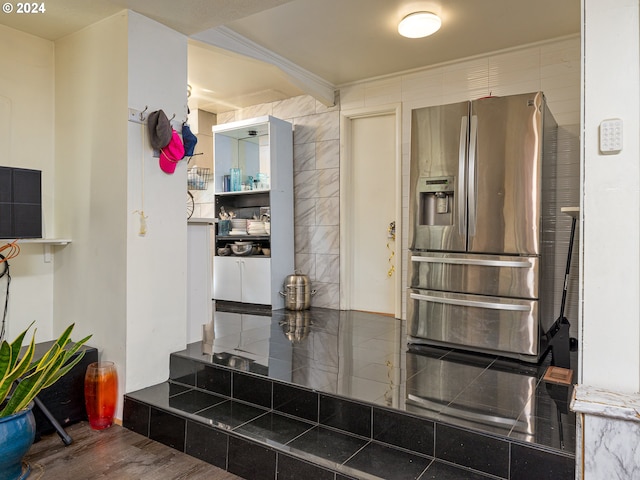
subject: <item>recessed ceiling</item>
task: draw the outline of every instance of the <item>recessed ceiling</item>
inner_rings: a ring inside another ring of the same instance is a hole
[[[221,27],[261,50],[261,56],[242,55],[192,39],[189,43],[189,83],[193,86],[192,101],[200,108],[216,113],[311,92],[288,68],[282,69],[259,59],[281,59],[300,73],[320,80],[331,88],[363,80],[416,69],[514,47],[578,34],[580,30],[580,0],[440,0],[409,1],[390,0],[193,0],[178,2],[171,0],[56,0],[46,3],[46,13],[37,15],[4,14],[0,16],[1,24],[50,40],[55,40],[127,8],[160,22],[190,37],[212,39]],[[442,28],[430,37],[415,39],[402,38],[397,31],[397,22],[411,11],[424,9],[438,12],[442,19]],[[265,50],[273,55],[264,57]]]

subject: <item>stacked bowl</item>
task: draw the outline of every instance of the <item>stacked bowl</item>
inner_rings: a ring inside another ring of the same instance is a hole
[[[247,231],[249,235],[267,235],[267,231],[265,229],[265,221],[252,220],[247,223]]]
[[[230,235],[247,235],[247,219],[243,219],[233,218],[231,221],[231,228]]]

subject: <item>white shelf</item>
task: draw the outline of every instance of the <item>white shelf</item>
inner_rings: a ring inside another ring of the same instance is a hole
[[[17,244],[25,244],[29,243],[32,244],[55,245],[66,245],[72,242],[72,239],[41,238],[29,238],[27,239],[17,239]],[[0,242],[10,243],[16,240],[14,237],[10,239],[0,239]]]
[[[28,244],[35,244],[43,246],[43,259],[44,263],[49,263],[52,261],[51,246],[64,246],[71,243],[72,239],[52,238],[29,238],[27,239],[17,239],[18,246]],[[9,239],[0,239],[0,243],[4,242],[6,243],[10,243],[17,240],[14,238]]]
[[[248,195],[264,193],[269,193],[271,189],[258,189],[256,190],[248,190],[220,192],[216,192],[215,195],[223,196],[238,195]]]
[[[580,211],[580,207],[561,207],[561,212],[575,218],[578,218],[579,216]]]

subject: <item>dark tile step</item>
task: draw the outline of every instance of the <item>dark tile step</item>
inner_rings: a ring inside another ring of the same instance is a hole
[[[241,450],[236,449],[238,442],[260,453],[266,472],[278,465],[278,479],[289,478],[285,465],[295,464],[302,470],[317,468],[329,475],[339,474],[359,478],[454,478],[574,479],[574,457],[546,448],[431,420],[407,413],[319,392],[287,383],[174,354],[171,358],[171,381],[125,395],[124,423],[126,427],[200,458],[198,454],[209,455],[216,451],[216,461],[207,461],[246,478],[261,478],[262,473],[246,472],[237,458]],[[195,439],[206,437],[192,433],[204,429],[217,446],[199,445]],[[171,435],[159,424],[170,423],[176,431]],[[383,465],[392,465],[391,472],[383,470]],[[324,478],[325,473],[319,474],[309,478]]]
[[[412,453],[280,414],[228,399],[219,403],[215,397],[212,405],[194,413],[193,408],[202,405],[202,401],[208,394],[193,389],[183,390],[170,384],[161,384],[125,396],[124,418],[123,425],[147,437],[248,479],[262,479],[277,480],[306,478],[323,479],[408,479],[439,478],[483,480],[489,477],[437,462],[430,457]],[[153,405],[151,398],[156,397],[162,392],[179,391],[180,392]]]

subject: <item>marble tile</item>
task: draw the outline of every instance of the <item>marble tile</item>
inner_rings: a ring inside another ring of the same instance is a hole
[[[338,284],[340,280],[340,256],[335,254],[318,254],[315,256],[316,262],[316,272],[314,280],[325,283],[331,283]]]
[[[316,113],[316,101],[311,95],[303,95],[276,102],[273,105],[273,116],[282,119],[290,119],[297,117],[308,115],[312,115]]]
[[[299,389],[286,385],[278,383],[274,383],[273,391],[274,395],[273,401],[275,410],[314,422],[318,422],[318,414],[319,396],[317,392]]]
[[[309,170],[307,171],[299,171],[294,174],[294,198],[298,201],[301,199],[308,199],[318,197],[319,183],[318,175],[316,170]]]
[[[636,446],[636,442],[628,442],[629,438],[638,438],[640,434],[640,422],[638,414],[640,410],[640,397],[638,393],[624,394],[603,389],[584,385],[577,385],[571,405],[572,410],[580,414],[581,418],[580,428],[584,442],[582,446],[584,467],[583,478],[613,478],[622,479],[637,477],[640,470],[640,460]]]
[[[294,139],[294,144],[315,142],[329,140],[335,140],[339,139],[339,111],[332,111],[315,115],[295,118],[294,123],[295,132]]]
[[[319,282],[313,285],[317,292],[312,301],[312,305],[320,308],[339,309],[340,307],[340,289],[338,283],[321,283]]]
[[[273,115],[273,103],[263,103],[265,104],[260,104],[241,109],[238,114],[239,120],[250,119],[267,115]]]
[[[294,172],[296,172],[316,169],[316,144],[312,143],[299,143],[294,145],[293,150]]]
[[[295,269],[309,276],[310,281],[314,281],[317,279],[316,272],[316,255],[309,253],[297,253],[295,257]]]
[[[315,204],[315,218],[314,224],[319,225],[340,225],[340,198],[336,196],[331,197],[319,198]]]
[[[312,198],[300,198],[295,202],[294,209],[294,224],[298,226],[316,226],[316,200]]]
[[[315,143],[316,168],[320,169],[335,168],[339,168],[340,164],[340,144],[339,140],[328,140],[324,141],[320,141]]]
[[[217,114],[216,119],[218,125],[228,123],[234,122],[234,121],[238,120],[237,113],[238,113],[237,109],[232,111],[225,112],[219,113]]]
[[[625,394],[587,385],[577,385],[574,390],[573,397],[571,403],[571,409],[575,412],[606,417],[606,418],[640,422],[640,394],[636,393],[632,394]]]
[[[317,180],[317,197],[339,197],[340,191],[340,172],[338,168],[316,170]]]
[[[312,238],[315,228],[316,227],[310,226],[294,226],[295,246],[296,254],[309,254],[314,253],[312,247]]]
[[[340,249],[339,226],[316,226],[312,234],[311,243],[311,251],[314,253],[329,254],[340,254]]]

